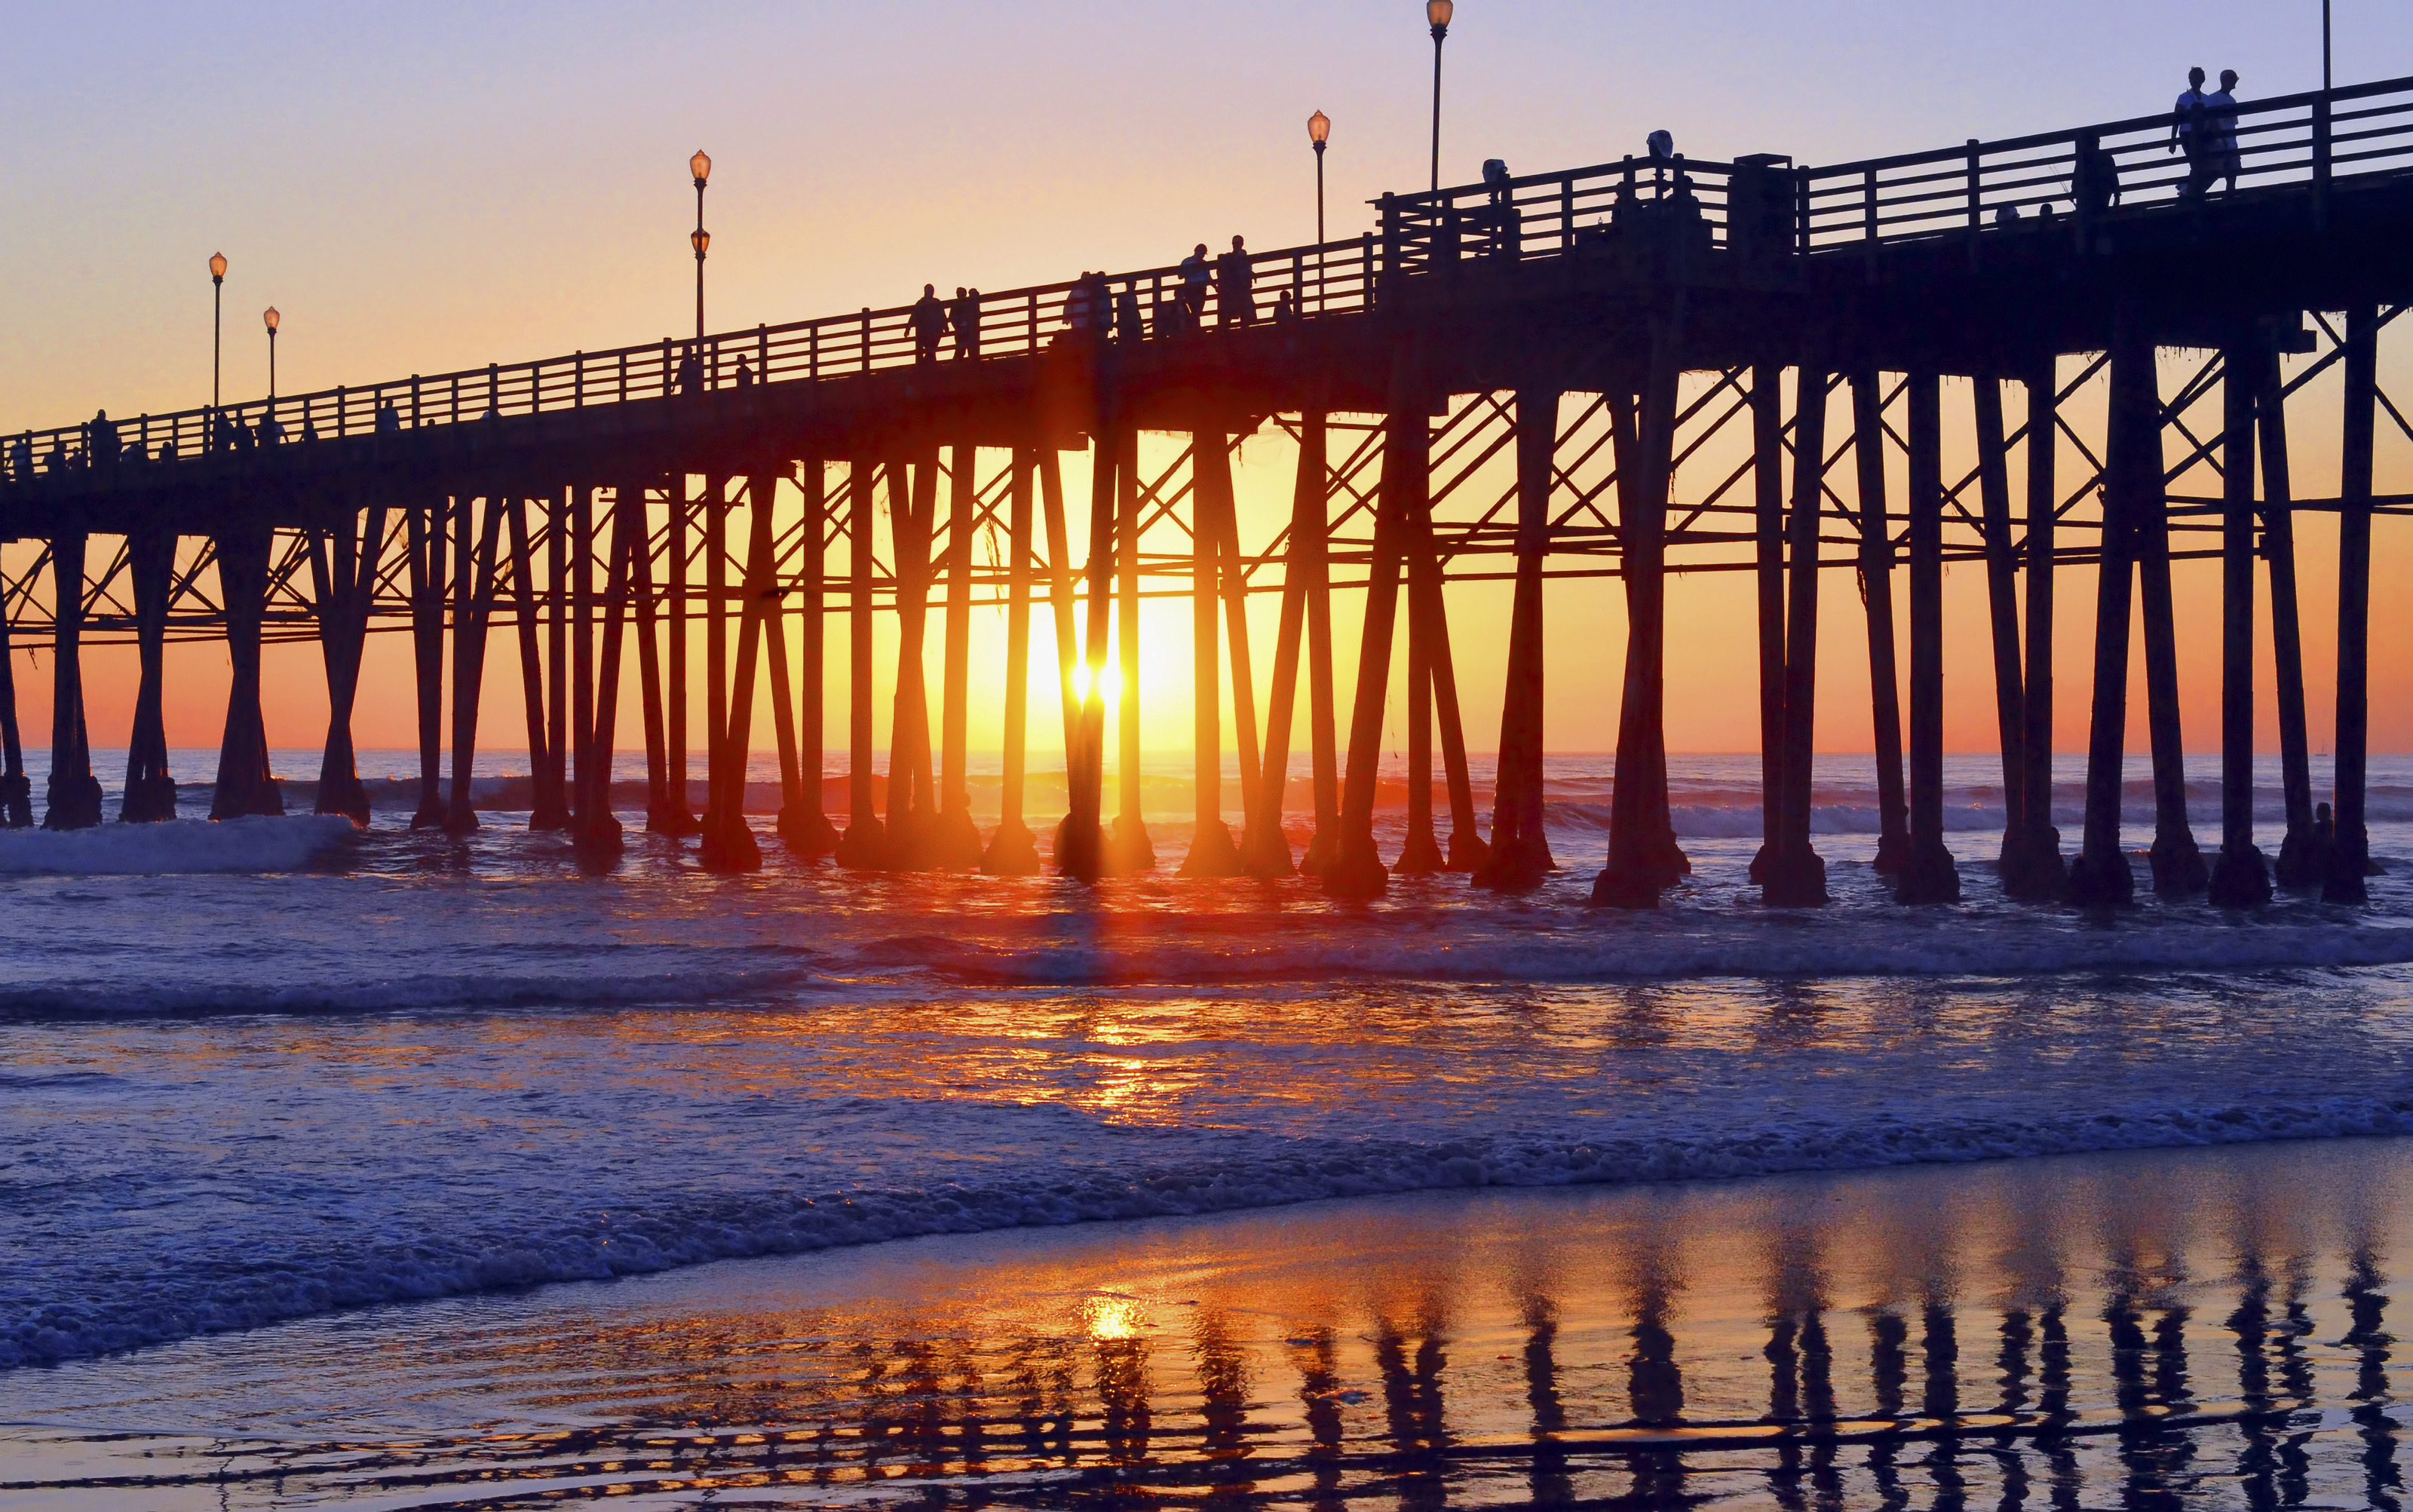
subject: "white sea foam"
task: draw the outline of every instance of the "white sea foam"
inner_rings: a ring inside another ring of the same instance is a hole
[[[343,847],[357,832],[349,820],[339,816],[298,815],[283,817],[255,816],[222,822],[182,819],[153,823],[110,823],[71,831],[0,830],[0,874],[111,875],[289,871],[303,867]]]

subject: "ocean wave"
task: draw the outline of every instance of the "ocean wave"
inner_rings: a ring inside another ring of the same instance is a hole
[[[812,984],[814,972],[801,966],[733,970],[675,966],[651,970],[545,971],[518,972],[494,967],[457,972],[425,972],[348,982],[289,983],[245,981],[83,985],[0,986],[0,1022],[51,1018],[343,1014],[566,1008],[674,1007],[748,1002],[793,996]]]
[[[1259,1208],[1327,1199],[1449,1188],[1660,1182],[2286,1139],[2413,1134],[2413,1094],[2273,1103],[2155,1104],[2052,1117],[1790,1123],[1577,1142],[1531,1138],[1288,1140],[1246,1151],[1099,1168],[1058,1168],[989,1182],[696,1197],[588,1213],[555,1226],[425,1235],[411,1241],[303,1250],[194,1272],[128,1255],[105,1292],[78,1297],[0,1294],[0,1368],[39,1365],[358,1308],[549,1282],[628,1277],[722,1259],[799,1253],[929,1236]]]
[[[107,823],[85,829],[66,831],[24,830],[0,831],[0,874],[141,875],[213,872],[271,872],[301,869],[339,850],[359,833],[348,819],[340,816],[297,815],[285,817],[255,816],[222,822],[178,820],[151,823]]]

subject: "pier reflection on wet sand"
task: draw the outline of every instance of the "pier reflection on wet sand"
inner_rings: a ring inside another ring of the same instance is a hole
[[[939,1239],[340,1316],[1,1379],[0,1505],[535,1505],[607,1497],[618,1505],[1311,1507],[1771,1505],[1778,1508],[2399,1505],[2389,1308],[2413,1232],[2413,1140],[2366,1140],[2106,1156],[1663,1188],[1455,1193],[1177,1221]]]

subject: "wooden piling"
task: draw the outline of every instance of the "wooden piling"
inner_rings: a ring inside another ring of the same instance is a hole
[[[682,832],[674,812],[669,788],[667,724],[653,563],[654,548],[644,484],[624,484],[615,501],[615,516],[627,515],[634,547],[629,562],[629,588],[639,656],[641,706],[647,763],[647,831],[673,836]]]
[[[2151,401],[2154,430],[2150,442],[2139,441],[2135,465],[2133,535],[2136,546],[2148,691],[2149,734],[2155,796],[2156,826],[2149,861],[2155,892],[2167,897],[2190,897],[2204,891],[2209,872],[2192,835],[2186,808],[2184,742],[2178,680],[2167,491],[2160,437],[2161,409],[2157,376],[2151,390],[2139,398]]]
[[[688,762],[689,676],[690,671],[688,631],[691,559],[688,543],[691,504],[687,496],[687,474],[679,471],[669,476],[666,498],[668,505],[664,572],[661,580],[665,613],[666,705],[665,710],[666,807],[660,830],[674,836],[695,835],[700,825],[690,803]]]
[[[81,677],[80,646],[83,613],[84,573],[88,537],[81,530],[56,533],[51,542],[53,575],[54,691],[52,705],[52,756],[43,829],[58,831],[93,827],[103,822],[100,784],[92,772]]]
[[[937,489],[937,452],[933,448],[910,466],[901,455],[887,464],[898,636],[897,667],[893,689],[890,755],[886,808],[888,866],[900,869],[921,869],[936,865],[931,844],[935,823],[925,666],[927,599]]]
[[[727,767],[724,747],[730,714],[729,693],[730,648],[728,635],[731,605],[727,532],[729,476],[716,472],[706,475],[699,506],[702,517],[703,570],[702,590],[705,626],[706,797],[698,833],[701,838],[724,834]]]
[[[1422,509],[1413,509],[1403,523],[1407,635],[1407,714],[1406,824],[1401,849],[1391,868],[1395,877],[1426,877],[1441,872],[1445,862],[1434,828],[1432,811],[1433,758],[1432,633],[1425,613],[1426,595],[1422,590],[1432,569]],[[1429,497],[1429,478],[1417,494]]]
[[[486,497],[482,522],[472,540],[473,505],[464,498],[455,517],[453,618],[453,742],[452,776],[444,827],[449,835],[463,837],[480,827],[474,808],[473,780],[481,684],[489,622],[497,586],[496,552],[505,502],[499,494]]]
[[[213,821],[284,813],[276,781],[271,774],[261,710],[261,637],[273,533],[268,525],[245,523],[222,530],[216,538],[216,555],[232,674],[211,815]]]
[[[330,713],[314,812],[347,816],[365,829],[371,819],[367,794],[358,776],[351,725],[367,626],[383,551],[387,510],[382,503],[370,506],[358,539],[348,517],[337,529],[312,531],[309,545],[316,611],[329,689]],[[173,539],[168,539],[155,565],[158,595],[164,603]],[[126,802],[133,806],[138,781],[130,765]],[[166,787],[166,817],[173,817],[173,790],[171,781]],[[164,738],[157,753],[158,776],[166,777]],[[139,601],[142,565],[137,562]],[[138,732],[143,723],[138,708]]]
[[[2002,380],[1992,373],[1981,373],[1975,378],[1973,398],[1998,743],[2001,757],[2005,827],[1997,870],[2006,875],[2026,847],[2025,711],[2017,589],[2017,563],[2010,507]]]
[[[953,869],[979,867],[984,847],[970,808],[968,761],[969,672],[974,533],[978,514],[977,476],[978,449],[973,444],[957,444],[952,450],[947,544],[945,553],[946,594],[943,627],[941,745],[937,809],[930,843],[934,863]]]
[[[1910,844],[1897,883],[1896,900],[1907,904],[1958,902],[1961,895],[1957,868],[1944,838],[1944,700],[1941,529],[1944,506],[1941,454],[1940,377],[1932,371],[1915,371],[1907,378],[1909,462],[1908,491],[1910,663]]]
[[[1781,844],[1784,752],[1784,725],[1785,655],[1782,366],[1764,361],[1753,366],[1749,397],[1753,429],[1754,540],[1758,660],[1759,728],[1763,839],[1748,868],[1750,882],[1765,885],[1769,868]]]
[[[1078,684],[1080,694],[1077,732],[1067,749],[1068,815],[1058,828],[1053,852],[1060,874],[1092,883],[1108,869],[1110,849],[1103,825],[1103,765],[1105,736],[1103,685],[1109,645],[1109,621],[1114,604],[1116,541],[1118,534],[1117,478],[1122,452],[1118,421],[1110,411],[1102,414],[1092,440],[1092,482],[1089,505],[1088,589]]]
[[[888,849],[884,831],[875,807],[874,734],[874,542],[876,465],[870,457],[859,453],[849,458],[847,497],[849,553],[849,824],[834,855],[839,865],[852,868],[875,868],[884,864]]]
[[[573,827],[572,802],[569,779],[571,688],[570,647],[570,543],[574,489],[557,489],[546,497],[546,556],[549,590],[545,596],[547,677],[547,726],[545,782],[538,796],[549,800],[560,830]]]
[[[1885,459],[1884,401],[1877,371],[1864,368],[1851,377],[1859,511],[1859,580],[1866,621],[1872,696],[1873,732],[1880,830],[1873,867],[1882,875],[1897,876],[1908,859],[1907,814],[1902,766],[1902,745],[1891,583],[1893,555]]]
[[[1212,506],[1221,614],[1231,672],[1236,762],[1243,815],[1243,829],[1239,846],[1244,864],[1252,875],[1287,875],[1290,869],[1286,842],[1279,841],[1279,793],[1269,800],[1265,792],[1247,602],[1248,587],[1246,562],[1239,544],[1236,506],[1227,449],[1215,471],[1217,496]],[[1264,831],[1270,825],[1281,852],[1278,858],[1267,855],[1263,866],[1252,857],[1270,849]]]
[[[1388,872],[1381,860],[1371,833],[1397,615],[1404,535],[1429,481],[1430,438],[1422,392],[1406,371],[1395,372],[1385,428],[1357,672],[1340,818],[1340,842],[1320,873],[1325,892],[1346,898],[1379,896],[1387,886]]]
[[[1607,862],[1596,879],[1590,899],[1596,906],[1650,908],[1691,868],[1673,834],[1666,778],[1665,744],[1665,510],[1672,479],[1679,375],[1674,359],[1672,332],[1653,334],[1650,363],[1637,407],[1617,393],[1609,396],[1618,466],[1621,572],[1625,582],[1629,631]]]
[[[642,485],[615,484],[591,702],[591,725],[581,722],[579,790],[572,806],[578,823],[572,836],[580,857],[589,866],[606,866],[620,854],[624,845],[623,827],[613,808],[612,785],[624,638],[634,611],[634,583],[640,573],[646,535]],[[593,490],[581,487],[579,583],[591,582],[586,566],[591,560]]]
[[[1481,864],[1488,850],[1477,825],[1456,682],[1445,600],[1444,582],[1429,499],[1414,526],[1415,548],[1411,556],[1409,586],[1413,618],[1425,628],[1426,663],[1433,717],[1431,732],[1438,736],[1451,814],[1451,831],[1441,870],[1471,873]]]
[[[2222,356],[2223,418],[2221,471],[2223,476],[2222,554],[2222,844],[2209,880],[2210,901],[2225,908],[2252,908],[2269,901],[2272,888],[2265,857],[2254,842],[2254,544],[2256,390],[2258,382],[2258,351],[2248,342],[2226,348]]]
[[[10,624],[5,594],[0,594],[0,828],[23,829],[33,825],[30,779],[24,768],[22,735],[17,708]]]
[[[1115,467],[1116,574],[1115,641],[1120,683],[1118,763],[1118,808],[1111,837],[1111,862],[1116,870],[1136,873],[1152,872],[1157,861],[1144,820],[1142,723],[1140,552],[1143,523],[1136,456],[1137,429],[1126,426],[1114,432],[1118,453]]]
[[[450,513],[461,503],[441,497],[424,509],[407,509],[409,585],[414,657],[416,704],[420,756],[420,796],[410,825],[412,829],[441,827],[445,813],[440,789],[443,650],[446,623],[447,547]]]
[[[2053,664],[2057,515],[2058,383],[2055,358],[2047,353],[2036,356],[2021,377],[2027,402],[2025,461],[2026,584],[2021,721],[2022,781],[2021,848],[2005,857],[2004,884],[2011,897],[2050,901],[2067,897],[2068,876],[2053,815]]]
[[[808,454],[799,472],[804,511],[798,579],[801,590],[799,663],[799,775],[802,787],[802,806],[798,823],[781,825],[782,838],[803,856],[816,857],[835,852],[840,837],[826,817],[822,799],[826,704],[826,618],[828,511],[825,458]]]
[[[2257,413],[2263,478],[2262,526],[2272,608],[2275,704],[2280,741],[2286,833],[2273,868],[2275,884],[2291,888],[2319,885],[2322,876],[2319,838],[2315,825],[2309,763],[2308,727],[2293,536],[2291,477],[2281,367],[2275,346],[2266,343],[2260,354]]]
[[[2082,851],[2070,868],[2071,899],[2085,907],[2119,906],[2130,901],[2135,887],[2130,864],[2120,842],[2134,552],[2139,497],[2150,486],[2139,476],[2148,470],[2159,478],[2158,419],[2152,344],[2135,334],[2132,319],[2124,311],[2118,319],[2111,345],[2093,691]]]
[[[515,497],[506,501],[509,563],[512,580],[515,635],[521,668],[523,702],[527,736],[532,803],[528,828],[533,831],[552,832],[568,828],[566,804],[551,791],[552,749],[541,647],[541,598],[524,500]]]
[[[1035,838],[1025,817],[1033,525],[1033,479],[1038,454],[1029,447],[1016,447],[1011,464],[1006,572],[1008,599],[1002,715],[1000,817],[981,860],[981,869],[991,876],[1035,875],[1041,867]]]
[[[2322,883],[2324,901],[2361,902],[2368,897],[2364,880],[2370,872],[2366,814],[2371,546],[2374,487],[2378,311],[2365,303],[2346,310],[2340,504],[2336,729],[2333,775],[2333,825]]]
[[[1301,871],[1317,875],[1337,852],[1340,840],[1340,758],[1336,719],[1336,691],[1332,655],[1330,557],[1326,486],[1328,423],[1325,411],[1315,410],[1302,417],[1302,450],[1295,493],[1294,519],[1306,519],[1310,528],[1304,566],[1309,574],[1306,589],[1307,652],[1310,682],[1310,752],[1316,822],[1315,836],[1301,865]]]
[[[1764,876],[1762,900],[1770,906],[1805,907],[1826,904],[1825,864],[1813,846],[1814,698],[1819,586],[1819,525],[1824,513],[1826,440],[1829,376],[1822,367],[1805,363],[1797,369],[1791,509],[1786,523],[1788,562],[1782,778],[1784,786],[1777,847]]]
[[[758,466],[747,479],[748,548],[735,603],[739,610],[737,643],[726,697],[726,724],[718,740],[720,766],[717,784],[722,795],[716,825],[707,831],[698,859],[708,869],[730,873],[757,871],[763,865],[760,846],[746,817],[747,773],[749,764],[757,673],[777,593],[775,530],[776,472],[769,465]]]
[[[164,724],[164,635],[178,538],[171,529],[150,528],[128,537],[128,562],[133,587],[140,661],[140,681],[128,752],[127,775],[121,800],[121,823],[160,822],[176,818],[176,787],[170,775]],[[351,772],[348,718],[351,688],[357,685],[359,634],[355,630],[349,644],[349,683],[338,688],[338,660],[329,660],[331,709],[342,711],[343,770]],[[320,811],[352,813],[359,823],[367,824],[365,793],[359,793],[357,774],[351,776],[350,791],[335,794],[339,799],[356,799],[357,808],[324,808],[330,797],[329,772],[335,766],[333,743],[337,717],[331,712],[329,760],[320,780]],[[372,511],[373,528],[382,530],[383,510]]]
[[[1549,543],[1549,511],[1562,393],[1554,387],[1531,383],[1516,390],[1517,521],[1517,553],[1490,844],[1486,861],[1473,872],[1473,884],[1508,892],[1536,887],[1555,866],[1545,832],[1546,809],[1542,765],[1545,710],[1545,661],[1543,577]]]
[[[1193,838],[1177,874],[1191,878],[1236,876],[1247,870],[1230,831],[1221,817],[1221,657],[1218,644],[1221,583],[1221,505],[1230,491],[1225,434],[1218,427],[1195,429],[1192,435],[1192,515],[1191,565],[1193,620]],[[1135,655],[1136,638],[1126,636],[1121,648],[1127,664]]]

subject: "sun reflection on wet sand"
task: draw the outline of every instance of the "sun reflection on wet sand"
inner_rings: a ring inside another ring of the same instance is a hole
[[[0,1378],[0,1418],[23,1424],[0,1435],[0,1478],[37,1500],[97,1499],[112,1475],[141,1475],[147,1505],[311,1505],[374,1494],[386,1505],[518,1506],[609,1492],[638,1505],[686,1505],[706,1490],[764,1505],[1192,1501],[1244,1506],[1397,1506],[1627,1499],[1643,1505],[2251,1504],[2391,1497],[2398,1478],[2388,1311],[2413,1233],[2413,1140],[2263,1146],[1642,1189],[1429,1194],[1202,1219],[966,1237],[703,1267],[655,1278],[376,1310]]]

